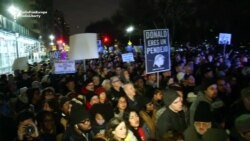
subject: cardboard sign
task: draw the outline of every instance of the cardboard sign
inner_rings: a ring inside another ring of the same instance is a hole
[[[16,58],[13,63],[12,68],[13,72],[15,70],[27,70],[28,68],[28,57],[19,57],[21,58]]]
[[[170,50],[169,33],[168,29],[157,29],[155,30],[144,30],[144,37],[145,57],[145,64],[146,74],[159,72],[166,71],[170,70]]]
[[[54,74],[62,74],[75,73],[76,71],[75,65],[75,61],[71,60],[56,60],[54,63]]]
[[[77,34],[70,36],[70,40],[69,42],[70,46],[69,57],[70,60],[77,60],[90,59],[94,59],[99,57],[98,53],[97,38],[97,34],[95,33],[83,33],[81,34]]]
[[[122,58],[123,62],[134,62],[135,60],[134,61],[134,57],[133,53],[124,53],[126,54],[122,54]]]

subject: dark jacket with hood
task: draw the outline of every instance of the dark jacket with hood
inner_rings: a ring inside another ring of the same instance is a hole
[[[171,130],[175,130],[181,133],[186,129],[185,115],[183,111],[176,113],[169,109],[169,107],[168,106],[162,115],[161,115],[157,121],[156,126],[156,137],[160,138],[160,136],[164,134],[166,131]]]

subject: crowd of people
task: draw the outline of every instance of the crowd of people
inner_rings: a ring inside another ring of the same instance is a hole
[[[122,62],[121,54],[117,53],[111,53],[107,55],[103,55],[98,59],[87,60],[85,66],[80,62],[76,63],[77,72],[73,74],[53,74],[52,62],[44,62],[30,65],[28,70],[15,70],[14,74],[2,74],[0,78],[0,141],[7,141],[126,141],[246,141],[250,141],[250,57],[248,52],[240,52],[233,50],[223,56],[211,46],[206,46],[198,48],[188,48],[183,52],[177,52],[171,53],[171,70],[161,72],[157,75],[156,73],[146,74],[145,69],[145,59],[143,54],[137,53],[134,54],[135,62],[126,63]]]

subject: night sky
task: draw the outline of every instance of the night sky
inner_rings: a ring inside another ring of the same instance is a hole
[[[104,18],[108,18],[113,15],[116,10],[118,9],[120,0],[54,0],[54,9],[58,9],[64,13],[66,22],[70,25],[70,30],[71,34],[79,33],[83,33],[85,31],[85,27],[89,25],[91,22],[95,22]]]

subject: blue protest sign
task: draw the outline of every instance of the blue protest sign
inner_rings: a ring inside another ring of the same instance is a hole
[[[146,72],[147,74],[152,73],[165,71],[170,70],[170,50],[169,33],[168,29],[157,29],[153,30],[144,30],[144,38],[145,56]]]
[[[123,55],[122,53],[122,58],[123,62],[134,62],[135,60],[134,61],[134,57],[133,53],[124,53]]]
[[[218,44],[223,45],[230,45],[231,44],[231,40],[232,34],[228,33],[219,33],[219,37]]]

